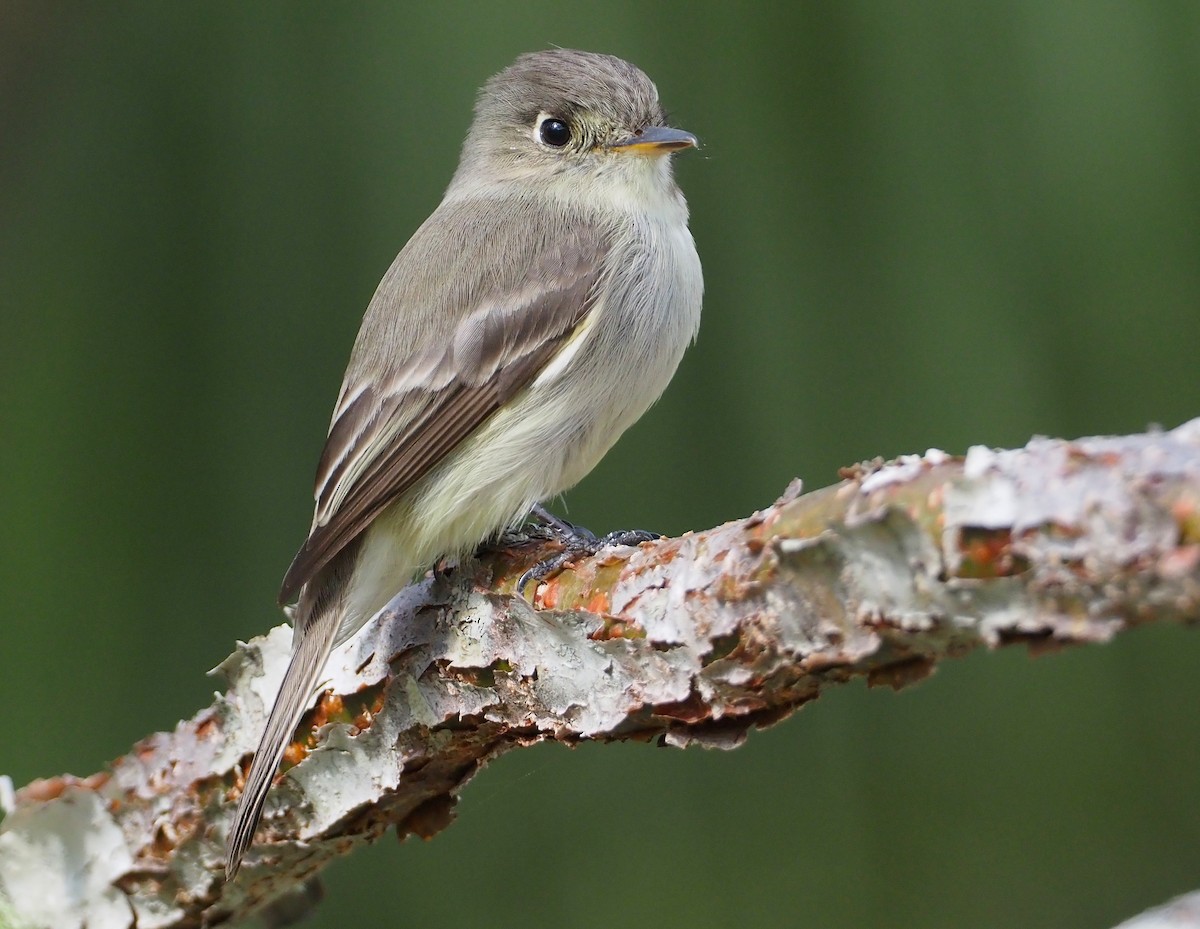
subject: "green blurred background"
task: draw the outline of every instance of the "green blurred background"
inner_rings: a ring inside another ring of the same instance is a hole
[[[1032,434],[1124,433],[1195,416],[1200,340],[1200,4],[1019,1],[1001,4],[841,2],[741,6],[718,0],[676,3],[470,5],[154,3],[65,6],[13,0],[0,7],[0,693],[6,711],[0,765],[18,783],[59,772],[87,773],[207,703],[217,682],[204,676],[234,645],[276,623],[276,584],[309,525],[311,476],[359,317],[391,257],[435,205],[452,172],[477,86],[520,52],[558,43],[628,56],[654,76],[674,121],[706,144],[676,161],[708,279],[703,329],[666,396],[569,498],[569,516],[593,528],[702,529],[768,504],[798,474],[813,488],[834,482],[838,466],[876,455],[1022,443]],[[457,824],[431,842],[383,843],[332,868],[314,925],[1103,927],[1200,883],[1198,679],[1194,633],[1163,627],[1032,663],[1020,650],[970,657],[902,695],[844,687],[731,754],[621,746],[524,750],[497,761],[465,791]]]

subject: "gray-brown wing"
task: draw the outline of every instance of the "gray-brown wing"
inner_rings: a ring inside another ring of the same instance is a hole
[[[565,244],[559,240],[535,266],[536,274],[476,300],[476,305],[458,309],[448,343],[427,345],[424,350],[397,361],[387,377],[355,385],[349,376],[318,467],[316,517],[309,536],[284,577],[279,602],[286,603],[400,495],[404,493],[518,391],[530,383],[572,335],[593,305],[603,256],[594,237]]]

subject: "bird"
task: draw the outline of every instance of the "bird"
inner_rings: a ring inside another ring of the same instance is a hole
[[[293,633],[290,661],[247,775],[227,837],[225,880],[233,880],[252,841],[281,757],[314,693],[332,650],[352,637],[402,588],[442,558],[462,556],[509,528],[579,481],[664,391],[699,326],[704,281],[683,195],[674,179],[670,155],[699,145],[695,135],[668,125],[656,86],[641,69],[616,56],[554,47],[522,55],[482,86],[455,173],[439,205],[401,250],[382,279],[366,311],[349,360],[316,473],[312,527],[281,582],[280,605],[290,604]]]

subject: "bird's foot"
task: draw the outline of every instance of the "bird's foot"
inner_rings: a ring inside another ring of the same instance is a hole
[[[661,534],[644,530],[618,530],[599,537],[586,528],[570,523],[537,505],[530,511],[530,518],[555,541],[563,547],[561,551],[537,563],[523,573],[517,584],[517,591],[523,591],[530,580],[541,581],[562,569],[566,564],[579,558],[592,556],[608,546],[632,546],[662,538]]]

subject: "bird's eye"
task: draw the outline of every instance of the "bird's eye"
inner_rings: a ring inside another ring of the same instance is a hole
[[[538,128],[539,137],[542,142],[553,147],[563,147],[571,140],[571,130],[567,123],[557,118],[550,117],[541,121]]]

